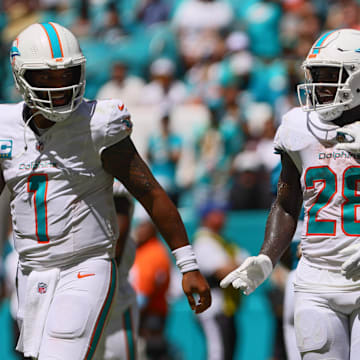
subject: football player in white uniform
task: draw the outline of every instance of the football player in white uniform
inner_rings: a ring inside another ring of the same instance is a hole
[[[297,345],[304,360],[331,359],[354,360],[360,357],[360,216],[359,209],[360,179],[360,156],[349,149],[343,150],[337,140],[353,141],[345,127],[360,119],[360,30],[342,29],[324,33],[314,44],[303,64],[306,82],[298,86],[301,108],[294,108],[285,115],[275,137],[275,149],[281,154],[282,170],[278,184],[278,193],[267,220],[264,242],[258,256],[249,257],[240,267],[229,274],[222,280],[221,286],[225,287],[230,284],[248,294],[254,291],[270,274],[274,266],[290,243],[295,230],[300,209],[303,202],[305,213],[301,242],[302,257],[297,268],[294,284],[295,290],[295,328]]]
[[[130,138],[132,124],[126,107],[120,100],[87,101],[83,99],[85,84],[85,60],[76,37],[66,28],[52,22],[31,25],[21,32],[12,44],[10,57],[15,83],[25,101],[15,104],[0,105],[2,117],[0,124],[0,191],[7,185],[11,194],[11,208],[15,247],[19,255],[17,286],[19,302],[18,317],[21,330],[17,348],[27,356],[39,359],[103,359],[103,334],[117,291],[115,252],[118,230],[112,190],[113,178],[117,178],[146,209],[171,249],[183,277],[183,289],[193,310],[198,314],[210,306],[211,298],[208,284],[199,271],[195,256],[188,241],[186,231],[176,208],[154,178],[135,148]],[[196,303],[192,293],[200,294],[200,300]]]

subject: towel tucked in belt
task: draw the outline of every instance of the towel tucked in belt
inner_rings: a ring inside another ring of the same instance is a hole
[[[16,350],[23,352],[25,357],[30,357],[37,358],[42,338],[45,323],[48,313],[59,278],[60,270],[56,268],[43,271],[32,271],[29,275],[26,288],[25,311],[20,334]]]

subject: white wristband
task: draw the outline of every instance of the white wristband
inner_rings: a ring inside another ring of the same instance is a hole
[[[199,267],[196,260],[196,257],[191,245],[188,245],[181,247],[174,250],[172,252],[175,258],[177,267],[178,267],[182,274],[183,273],[184,273],[195,270],[199,270]]]

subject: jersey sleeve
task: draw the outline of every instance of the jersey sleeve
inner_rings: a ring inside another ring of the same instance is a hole
[[[274,152],[277,154],[279,154],[283,152],[284,150],[284,145],[283,145],[281,133],[282,133],[282,125],[280,125],[276,131],[276,133],[274,139]]]
[[[281,124],[277,130],[274,139],[274,149],[275,153],[281,153],[286,152],[290,157],[301,173],[302,163],[300,155],[300,151],[308,146],[313,140],[307,129],[306,124],[307,115],[299,108],[294,108],[283,116]]]
[[[288,131],[289,119],[291,115],[291,111],[283,115],[281,123],[276,132],[274,139],[274,151],[279,154],[288,150],[288,140],[290,134],[291,137],[291,132],[289,133]]]
[[[124,103],[119,100],[106,100],[99,102],[99,104],[96,113],[96,117],[100,119],[96,121],[96,130],[95,145],[99,155],[107,148],[122,140],[131,134],[133,125],[132,123],[130,114]]]
[[[302,109],[297,107],[293,109],[283,115],[281,124],[277,130],[274,140],[274,146],[275,150],[280,152],[285,151],[289,153],[292,152],[296,152],[300,151],[305,148],[309,145],[314,141],[314,136],[312,136],[308,129],[308,120],[309,114],[302,111]]]

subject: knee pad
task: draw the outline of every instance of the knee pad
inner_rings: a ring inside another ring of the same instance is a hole
[[[84,333],[89,319],[91,308],[89,301],[86,298],[75,295],[70,296],[68,295],[60,295],[55,298],[54,299],[49,312],[47,322],[47,332],[52,337],[66,339],[81,337]]]
[[[322,313],[317,310],[307,308],[303,308],[296,311],[294,320],[295,324],[295,330],[296,340],[298,348],[301,353],[312,351],[325,351],[330,341],[331,337],[331,328],[326,314]]]

